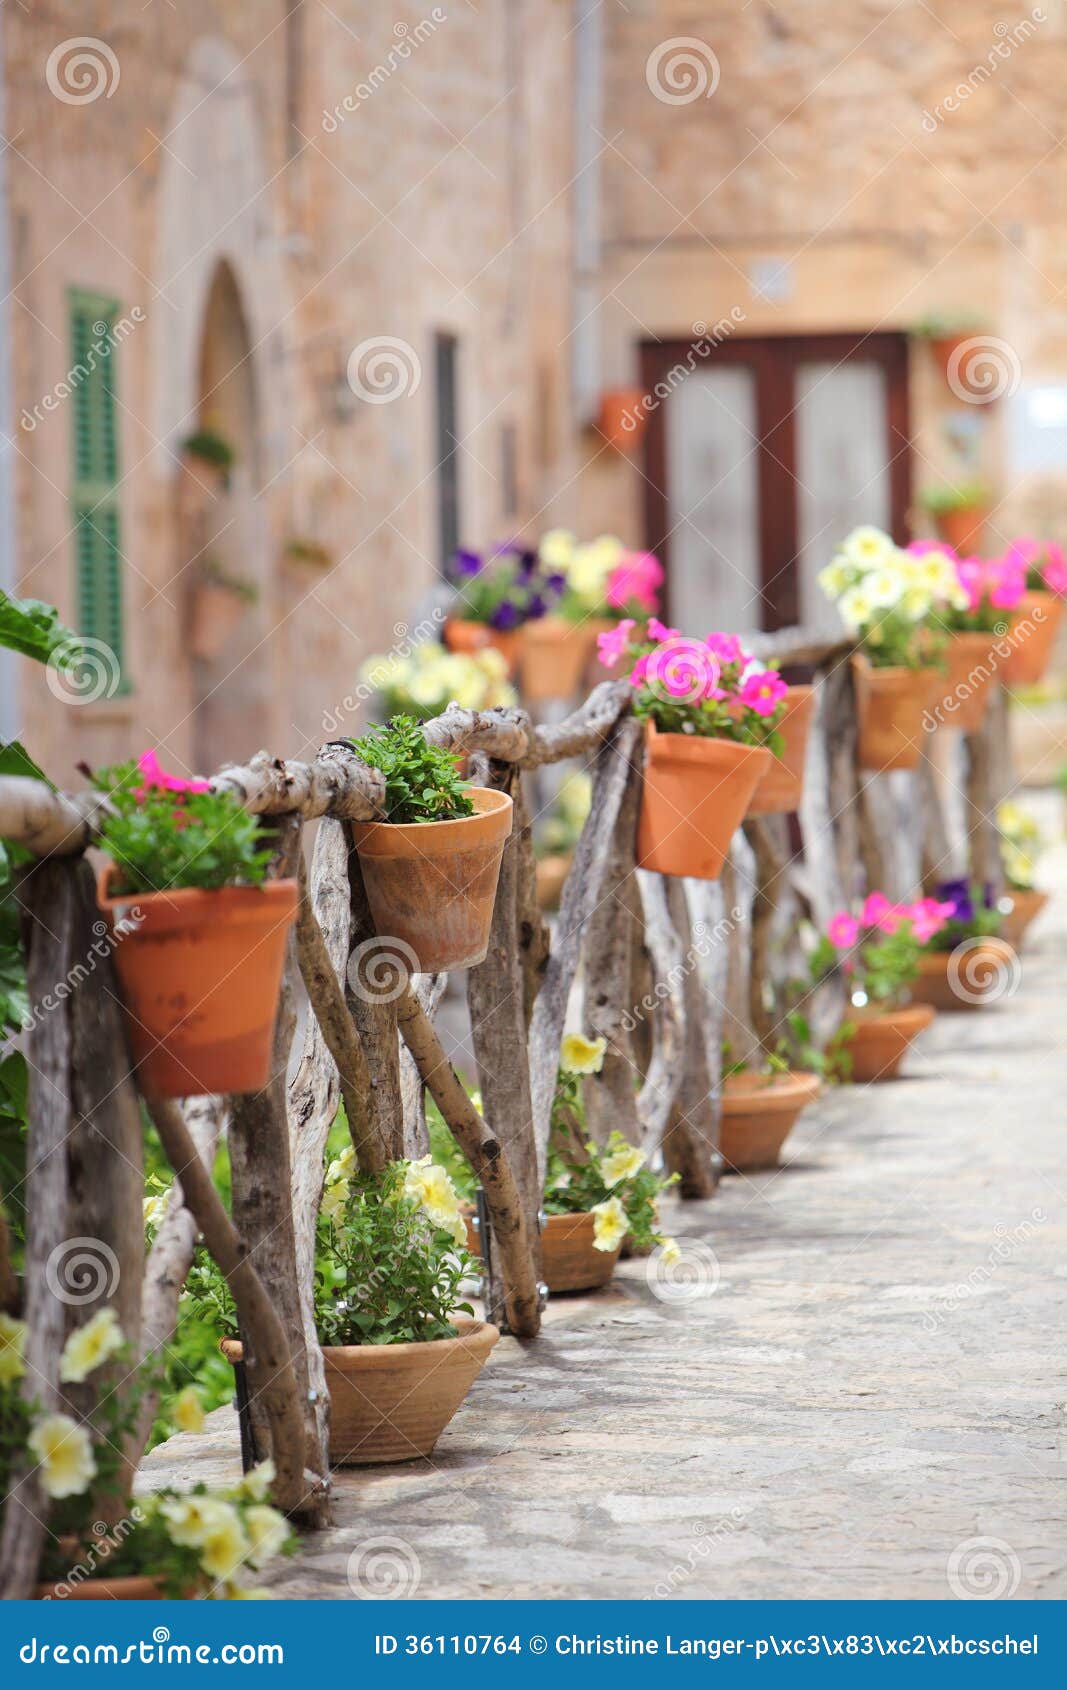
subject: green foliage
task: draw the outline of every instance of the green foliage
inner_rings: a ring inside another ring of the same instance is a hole
[[[920,496],[920,503],[925,510],[935,516],[983,508],[990,503],[990,493],[985,484],[977,480],[969,480],[956,484],[946,484],[925,488]]]
[[[182,443],[182,450],[188,455],[210,464],[228,474],[236,460],[236,451],[230,441],[217,431],[209,427],[201,427],[188,436]]]
[[[80,643],[79,638],[59,620],[58,612],[54,606],[35,599],[17,600],[0,590],[0,645],[45,664],[57,649],[64,646],[73,654]],[[7,768],[6,773],[23,772]]]
[[[586,1120],[581,1088],[582,1075],[559,1069],[553,1105],[544,1202],[545,1214],[567,1214],[585,1212],[615,1197],[626,1212],[629,1236],[637,1248],[648,1248],[666,1241],[658,1226],[657,1201],[662,1193],[677,1181],[678,1175],[662,1177],[649,1167],[643,1153],[630,1144],[618,1130],[612,1132],[605,1148],[585,1139]]]
[[[269,835],[257,818],[248,814],[234,796],[224,793],[167,790],[147,783],[138,765],[132,762],[99,771],[93,783],[108,794],[114,811],[106,817],[100,830],[100,843],[116,864],[118,874],[112,890],[117,893],[149,893],[186,887],[214,890],[231,885],[261,885],[272,853],[261,844]]]
[[[428,745],[418,723],[409,716],[396,716],[387,726],[377,726],[361,738],[348,741],[365,764],[381,771],[385,777],[385,813],[387,821],[400,824],[451,820],[474,815],[474,806],[468,794],[469,786],[458,775],[454,756],[450,752]]]

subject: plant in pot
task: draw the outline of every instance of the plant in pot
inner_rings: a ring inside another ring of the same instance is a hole
[[[864,767],[877,771],[916,767],[930,722],[928,707],[939,681],[933,665],[939,656],[939,642],[930,620],[960,591],[948,559],[933,555],[914,557],[897,548],[889,535],[871,526],[853,530],[834,559],[819,574],[819,585],[836,606],[859,647],[852,658],[858,717],[858,757]]]
[[[1045,838],[1035,818],[1014,801],[1006,800],[997,809],[996,822],[1000,837],[1000,852],[1006,891],[997,904],[1002,917],[1001,936],[1009,945],[1019,948],[1026,932],[1048,903],[1050,895],[1034,886],[1036,861],[1045,846]]]
[[[720,1129],[720,1149],[726,1173],[756,1171],[778,1166],[783,1146],[801,1112],[818,1097],[821,1087],[819,1074],[790,1068],[786,1059],[777,1054],[763,1055],[755,1062],[734,1059],[729,1042],[724,1040]]]
[[[260,1090],[270,1077],[273,1034],[287,935],[298,905],[295,879],[267,880],[269,833],[231,794],[211,791],[208,781],[183,779],[164,772],[154,751],[146,751],[138,761],[99,771],[93,783],[108,796],[108,811],[100,827],[99,842],[108,857],[98,879],[98,903],[111,927],[131,1049],[144,1092],[164,1097]]]
[[[351,824],[376,934],[403,954],[411,970],[429,972],[472,967],[485,959],[502,856],[512,825],[512,799],[505,793],[469,786],[459,775],[453,754],[428,744],[419,724],[410,717],[401,716],[348,743],[365,764],[382,772],[385,781],[384,820]]]
[[[971,555],[977,548],[993,501],[988,489],[982,481],[972,479],[953,484],[934,485],[924,490],[920,496],[920,505],[935,521],[941,537],[961,556]]]
[[[255,1570],[296,1545],[284,1516],[267,1503],[273,1467],[264,1463],[235,1486],[214,1492],[201,1482],[185,1493],[169,1486],[131,1502],[126,1495],[128,1475],[122,1446],[132,1433],[144,1395],[159,1383],[150,1367],[138,1365],[133,1345],[126,1340],[113,1309],[105,1306],[68,1334],[60,1359],[59,1384],[79,1388],[88,1381],[98,1387],[93,1408],[77,1417],[63,1409],[46,1410],[26,1391],[25,1324],[0,1313],[0,1481],[7,1496],[19,1472],[32,1465],[49,1500],[48,1527],[35,1596],[51,1600],[152,1600],[193,1597],[232,1598],[253,1595],[238,1579],[242,1570]],[[109,1362],[120,1369],[120,1383],[101,1386],[94,1375]],[[188,1393],[183,1416],[195,1430],[203,1423]]]
[[[569,698],[578,690],[590,666],[598,634],[626,617],[642,623],[657,611],[663,578],[663,567],[653,554],[627,551],[619,539],[606,535],[580,545],[572,532],[555,529],[544,536],[539,547],[539,559],[552,580],[562,582],[558,603],[548,616],[524,628],[522,677],[523,691],[528,699]]]
[[[256,586],[247,580],[229,573],[216,559],[209,556],[203,559],[197,569],[194,580],[189,642],[192,655],[202,661],[215,661],[224,653],[245,612],[258,601],[259,594]]]
[[[1018,959],[1010,944],[1001,938],[1002,916],[991,888],[970,883],[966,878],[940,882],[933,895],[946,917],[940,927],[921,948],[918,976],[911,986],[912,999],[940,1010],[957,1011],[991,1005],[1014,991],[1018,983]]]
[[[469,654],[492,645],[505,656],[510,674],[519,666],[524,626],[543,618],[562,590],[563,580],[544,567],[535,550],[509,542],[500,544],[484,554],[468,549],[459,549],[449,563],[448,576],[455,595],[444,629],[444,642],[450,650]]]
[[[225,435],[211,426],[205,425],[200,427],[184,439],[181,444],[182,453],[197,465],[208,467],[226,486],[237,456],[235,448]]]
[[[386,721],[400,714],[424,722],[442,713],[451,700],[470,710],[512,707],[518,703],[518,695],[508,680],[508,663],[500,651],[490,645],[469,654],[451,652],[437,641],[424,641],[414,646],[408,654],[392,653],[367,659],[360,669],[360,685],[371,693],[377,710]]]
[[[591,778],[583,771],[573,771],[562,782],[535,836],[535,868],[538,903],[543,910],[550,911],[558,908],[573,855],[588,817],[591,800]]]
[[[958,396],[981,393],[972,386],[967,370],[961,367],[960,350],[980,333],[981,326],[977,319],[967,316],[931,314],[915,324],[912,332],[917,337],[926,341],[943,378],[950,384]]]
[[[646,760],[637,838],[638,865],[662,874],[718,879],[734,833],[747,812],[758,787],[785,743],[777,731],[789,689],[779,676],[750,657],[735,636],[713,632],[703,641],[686,638],[652,617],[642,638],[629,617],[598,638],[601,660],[611,669],[622,659],[629,665],[634,714],[646,724]]]
[[[1050,664],[1064,611],[1064,596],[1067,592],[1067,555],[1059,544],[1022,539],[1012,542],[1001,561],[1003,568],[1021,582],[1017,613],[1013,621],[1010,636],[1011,650],[1005,665],[1005,681],[1012,687],[1032,686],[1042,679]]]
[[[417,1161],[396,1161],[377,1174],[361,1173],[350,1145],[327,1167],[317,1232],[314,1304],[316,1331],[323,1349],[330,1400],[329,1458],[334,1466],[359,1466],[406,1461],[429,1455],[482,1369],[500,1334],[495,1326],[476,1319],[460,1288],[472,1269],[459,1197],[447,1172],[427,1156]],[[216,1273],[204,1294],[204,1308],[224,1331],[223,1351],[235,1365],[243,1359],[226,1282]]]
[[[936,617],[940,630],[948,636],[941,655],[945,676],[943,688],[931,707],[938,722],[968,733],[976,731],[985,716],[997,671],[1001,637],[1008,632],[1010,614],[1018,606],[1022,593],[1021,573],[1004,559],[958,558],[949,548],[933,540],[912,542],[907,551],[926,565],[938,606]],[[939,576],[952,570],[947,593]]]

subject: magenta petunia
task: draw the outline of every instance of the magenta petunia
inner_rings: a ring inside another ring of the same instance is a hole
[[[624,654],[629,643],[630,635],[635,625],[633,618],[626,618],[619,621],[612,629],[599,633],[597,637],[597,648],[600,661],[607,668],[613,668]]]
[[[210,791],[210,782],[202,779],[187,780],[170,774],[163,769],[155,750],[145,750],[138,759],[137,766],[144,780],[143,786],[135,790],[135,796],[142,799],[150,788],[178,793],[202,793]]]
[[[745,679],[738,695],[742,704],[762,717],[768,717],[774,714],[788,692],[787,685],[776,671],[766,670],[761,672],[750,673]]]
[[[847,910],[841,910],[832,917],[827,928],[827,935],[831,943],[838,949],[847,949],[855,944],[859,934],[859,922]]]

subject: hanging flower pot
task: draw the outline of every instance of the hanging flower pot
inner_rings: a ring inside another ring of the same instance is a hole
[[[542,1277],[551,1293],[577,1292],[600,1288],[609,1282],[613,1275],[622,1244],[612,1250],[600,1250],[595,1247],[595,1216],[589,1212],[547,1215],[541,1235],[542,1261]]]
[[[597,430],[608,444],[617,451],[627,453],[635,451],[644,434],[648,416],[644,391],[636,386],[605,391],[601,396],[596,421]]]
[[[924,952],[919,961],[920,974],[910,987],[912,997],[917,1003],[930,1005],[941,1011],[961,1011],[988,1006],[1011,994],[1018,977],[1018,959],[1011,945],[997,935],[964,941],[952,951]]]
[[[569,699],[579,690],[594,650],[597,629],[592,620],[575,624],[562,617],[546,616],[526,623],[521,631],[521,689],[527,700]]]
[[[936,1011],[931,1005],[920,1003],[896,1009],[850,1010],[847,1019],[855,1024],[855,1030],[843,1048],[851,1061],[850,1079],[857,1083],[866,1083],[895,1078],[911,1042],[935,1020]]]
[[[793,1071],[770,1075],[748,1070],[729,1075],[723,1080],[721,1114],[721,1149],[726,1172],[747,1171],[776,1166],[783,1146],[798,1116],[819,1094],[820,1082],[814,1074]]]
[[[1010,900],[1010,907],[1003,916],[1000,934],[1004,941],[1017,949],[1021,946],[1025,934],[1049,902],[1049,894],[1034,888],[1007,891],[1005,897]]]
[[[535,882],[538,905],[544,912],[558,909],[566,880],[569,874],[573,860],[571,854],[551,854],[537,859],[535,863]]]
[[[815,700],[814,688],[810,686],[791,686],[786,694],[785,711],[776,728],[786,742],[781,756],[772,755],[771,764],[759,784],[747,811],[750,816],[793,812],[798,809],[802,793],[806,749]]]
[[[187,887],[168,892],[112,894],[116,868],[108,863],[98,879],[98,904],[113,928],[125,927],[116,937],[113,955],[121,987],[131,1049],[144,1091],[162,1097],[258,1091],[267,1083],[272,1070],[272,1038],[288,932],[297,911],[298,889],[294,879],[272,881],[258,887],[227,886],[211,892]]]
[[[476,787],[468,793],[475,807],[474,815],[451,820],[402,823],[357,821],[352,828],[374,924],[387,949],[389,940],[397,941],[412,969],[426,973],[472,967],[485,960],[503,850],[512,826],[513,801],[507,794]]]
[[[228,581],[220,577],[206,577],[195,584],[193,591],[189,644],[191,655],[200,661],[216,661],[225,652],[250,605],[255,601],[255,590],[246,583]]]
[[[869,770],[882,771],[917,767],[928,725],[928,712],[934,688],[940,683],[940,676],[932,669],[901,666],[874,667],[863,654],[855,654],[852,659],[859,724],[858,751],[860,764]]]
[[[969,733],[976,731],[984,719],[992,695],[991,688],[997,677],[998,668],[993,649],[993,636],[979,632],[954,632],[948,640],[944,652],[947,671],[939,680],[938,694],[931,707],[941,725]]]
[[[488,647],[498,650],[508,663],[510,673],[514,673],[519,663],[522,640],[522,629],[499,630],[486,623],[449,617],[445,622],[443,638],[448,651],[471,656]]]
[[[1024,594],[1013,617],[1008,638],[1011,650],[1001,670],[1006,684],[1015,688],[1036,684],[1042,679],[1050,664],[1057,636],[1064,612],[1064,599],[1057,593],[1028,590]]]
[[[755,790],[770,766],[772,754],[764,747],[741,744],[730,739],[659,732],[653,722],[647,722],[646,759],[637,837],[638,866],[658,873],[711,880],[719,878],[733,835],[747,812]]]

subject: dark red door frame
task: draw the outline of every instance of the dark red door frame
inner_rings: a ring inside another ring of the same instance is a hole
[[[671,389],[678,384],[678,372],[726,363],[751,368],[755,379],[759,441],[758,475],[761,575],[761,623],[768,631],[796,623],[799,615],[799,594],[796,481],[796,376],[799,365],[813,361],[844,362],[854,357],[879,363],[886,372],[891,521],[892,532],[901,543],[907,539],[907,516],[911,498],[911,467],[907,337],[899,333],[759,337],[733,337],[712,348],[703,360],[691,342],[677,340],[641,343],[641,378],[645,393],[654,394],[658,382]],[[666,570],[665,614],[670,616],[671,544],[666,438],[667,394],[650,412],[645,439],[645,545],[659,556]]]

